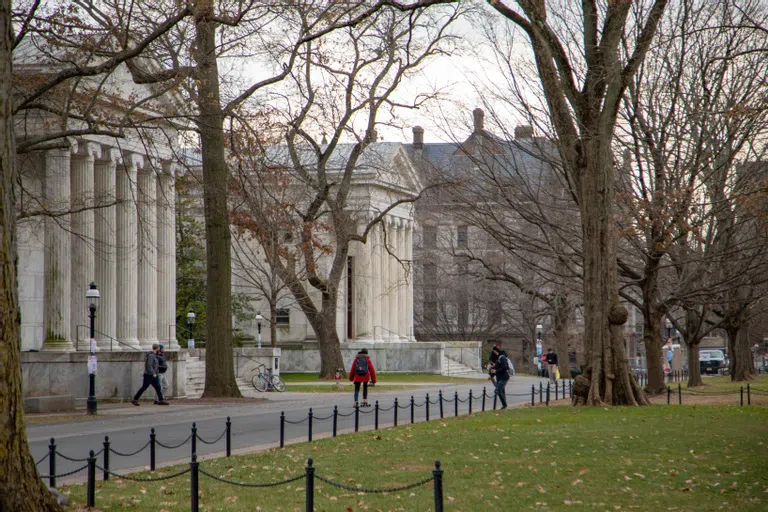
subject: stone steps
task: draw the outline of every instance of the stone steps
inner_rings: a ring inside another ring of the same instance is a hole
[[[474,375],[478,373],[478,370],[474,369],[459,362],[449,357],[445,356],[443,359],[443,366],[442,375],[449,376],[453,376]]]
[[[205,386],[205,361],[201,360],[197,357],[191,357],[187,359],[186,373],[187,371],[186,386],[186,396],[193,399],[201,397]],[[242,377],[237,377],[236,381],[243,396],[250,397],[256,396],[258,393],[253,387],[251,383]]]

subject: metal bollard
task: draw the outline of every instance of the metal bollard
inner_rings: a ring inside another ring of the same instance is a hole
[[[498,391],[499,390],[495,390],[494,395],[493,406],[493,410],[495,410],[497,409]]]
[[[109,480],[109,468],[110,460],[109,456],[110,448],[109,436],[105,436],[103,444],[103,480],[105,481]]]
[[[439,404],[440,418],[443,419],[444,417],[443,401],[443,397],[442,390],[440,390],[439,393]]]
[[[313,459],[309,458],[307,462],[307,466],[305,472],[305,479],[306,477],[305,487],[306,491],[305,496],[305,507],[306,512],[314,512],[314,475],[315,469],[313,466]]]
[[[750,385],[748,382],[747,387],[747,405],[751,405],[751,396]]]
[[[539,403],[542,403],[543,401],[543,383],[540,382],[539,385]]]
[[[374,429],[378,431],[379,425],[379,401],[377,400],[375,401],[374,418]]]
[[[393,406],[394,412],[394,427],[398,427],[398,401],[397,396],[394,400],[394,408]]]
[[[199,512],[199,476],[198,472],[199,466],[196,453],[193,453],[190,465],[190,490],[191,512]]]
[[[668,406],[670,403],[671,389],[668,385],[667,387],[667,402]]]
[[[334,405],[333,420],[332,432],[332,436],[335,438],[337,434],[338,411],[338,406]]]
[[[87,507],[95,507],[95,481],[96,459],[93,450],[90,450],[87,460]]]
[[[415,421],[414,414],[414,398],[412,395],[410,398],[410,421],[412,425]]]
[[[155,472],[156,464],[156,438],[155,429],[151,427],[150,438],[150,470]]]
[[[678,402],[680,406],[682,403],[681,386],[680,382],[679,384],[678,382]]]
[[[536,386],[532,385],[531,396],[531,405],[532,407],[535,406],[535,387]]]
[[[226,456],[229,457],[231,456],[231,418],[228,416],[226,420]]]
[[[308,442],[312,442],[312,433],[313,417],[313,413],[312,408],[309,409],[308,418]]]
[[[193,423],[191,431],[191,453],[196,453],[197,431],[196,423],[193,422]]]
[[[284,448],[284,440],[285,420],[285,415],[284,411],[281,411],[280,422],[280,448]]]
[[[481,404],[481,411],[483,412],[485,411],[486,395],[486,388],[484,385],[483,390],[483,394]]]
[[[559,400],[559,390],[558,385],[556,380],[555,382],[555,387],[554,385],[555,391],[555,399],[556,401]]]
[[[740,406],[743,406],[744,400],[744,389],[742,385],[740,388]]]
[[[426,421],[429,422],[430,420],[430,404],[429,393],[426,393],[425,400],[425,405]]]
[[[546,406],[549,406],[550,400],[550,385],[548,382],[546,390]]]
[[[443,491],[442,480],[443,470],[440,469],[441,465],[440,461],[436,459],[435,464],[435,468],[433,472],[434,496],[435,512],[443,512]]]
[[[472,413],[472,398],[473,398],[472,394],[472,390],[470,388],[468,398],[468,415],[471,415]]]
[[[355,432],[359,432],[359,405],[355,404],[354,408],[355,410],[354,419],[355,427]]]
[[[454,407],[455,417],[458,417],[458,404],[459,406],[458,392],[455,392],[454,395]]]
[[[54,489],[56,485],[55,473],[56,475],[56,449],[55,440],[53,437],[50,439],[49,450],[49,486]]]

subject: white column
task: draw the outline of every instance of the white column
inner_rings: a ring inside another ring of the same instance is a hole
[[[101,155],[101,145],[91,142],[84,142],[79,144],[77,155],[72,155],[70,180],[72,213],[71,220],[71,291],[71,331],[75,339],[80,341],[75,348],[82,351],[89,351],[89,317],[85,295],[90,283],[96,279],[95,270],[94,241],[95,242],[93,201],[94,193],[94,160]],[[84,208],[88,210],[78,211]],[[101,283],[96,282],[98,287]]]
[[[397,243],[399,224],[399,220],[391,216],[389,243],[389,252],[388,256],[389,266],[389,272],[388,277],[389,283],[388,288],[389,310],[389,333],[390,341],[399,341],[397,332],[398,326],[398,296],[397,292],[398,280],[398,267],[399,263],[396,258],[397,252]]]
[[[380,292],[381,312],[381,339],[385,341],[389,340],[391,335],[389,330],[390,322],[389,310],[390,306],[389,295],[390,282],[389,281],[389,262],[390,258],[386,248],[386,242],[391,234],[389,223],[389,217],[385,217],[385,221],[382,225],[381,238],[381,242],[379,245],[381,274]]]
[[[372,266],[371,300],[372,308],[372,335],[374,341],[381,341],[383,332],[382,327],[381,272],[381,245],[380,240],[381,224],[377,224],[371,231],[369,237],[368,248],[371,256]]]
[[[71,254],[70,217],[66,215],[45,218],[45,295],[44,314],[45,338],[41,351],[74,351],[71,329]],[[50,150],[45,153],[45,163],[44,206],[51,213],[68,211],[70,207],[70,175],[71,153],[76,150],[76,144],[70,149],[60,149]]]
[[[400,260],[397,265],[398,271],[398,284],[397,288],[398,302],[398,334],[403,342],[406,340],[408,331],[406,323],[407,313],[406,292],[407,288],[406,283],[407,275],[406,271],[407,261],[405,244],[407,225],[406,219],[401,219],[398,231],[398,257]]]
[[[413,295],[414,275],[413,254],[413,237],[414,221],[409,221],[406,227],[405,234],[405,257],[408,261],[408,265],[409,271],[406,286],[406,310],[405,314],[406,330],[406,335],[409,341],[415,341],[413,315]]]
[[[117,339],[121,342],[135,348],[140,348],[138,337],[138,308],[137,301],[138,273],[137,190],[137,170],[144,165],[143,159],[140,155],[124,154],[122,164],[117,169],[116,189],[118,202],[117,211],[117,230],[116,234],[117,248]]]
[[[120,351],[120,345],[111,341],[117,337],[116,326],[117,302],[116,290],[117,286],[116,275],[116,207],[114,203],[116,199],[115,181],[116,177],[116,163],[120,154],[119,149],[105,149],[102,153],[103,159],[95,161],[94,170],[95,205],[102,206],[94,211],[95,237],[95,280],[100,292],[100,300],[95,321],[96,337],[99,349]]]
[[[372,334],[371,330],[372,320],[371,309],[372,303],[370,299],[371,291],[371,254],[367,245],[357,243],[354,247],[356,256],[355,261],[355,291],[356,339],[368,340],[372,339]],[[360,228],[360,234],[365,229],[368,220],[367,218]]]
[[[150,162],[146,162],[145,168],[138,173],[138,217],[139,221],[138,232],[138,337],[141,348],[149,348],[158,341],[157,324],[157,304],[158,294],[157,271],[157,246],[156,195],[157,190],[156,175],[154,167]]]
[[[157,181],[157,288],[157,334],[159,339],[167,342],[166,349],[178,349],[179,345],[176,340],[175,331],[171,326],[175,324],[176,304],[176,261],[175,257],[176,249],[175,216],[175,168],[166,164]]]

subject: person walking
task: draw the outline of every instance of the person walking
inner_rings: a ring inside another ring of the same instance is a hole
[[[160,343],[158,351],[156,356],[158,360],[158,376],[161,390],[162,390],[164,395],[167,394],[168,388],[168,383],[166,373],[168,368],[168,364],[166,359],[164,355],[164,345]],[[158,395],[153,404],[158,404],[161,399]]]
[[[509,371],[508,357],[505,351],[501,350],[500,346],[495,346],[493,350],[496,354],[496,361],[493,367],[490,371],[495,377],[495,385],[496,393],[502,405],[501,409],[507,409],[507,403],[505,389],[510,376]]]
[[[558,369],[558,359],[557,355],[552,348],[549,348],[546,357],[546,361],[548,368],[548,373],[550,382],[556,384],[556,376]]]
[[[142,386],[133,398],[131,402],[134,406],[140,406],[138,400],[146,389],[151,385],[156,391],[158,400],[156,405],[170,405],[164,400],[159,380],[159,363],[157,355],[160,345],[153,343],[151,352],[146,354]]]
[[[352,364],[349,374],[349,380],[354,383],[354,399],[356,407],[359,403],[358,401],[361,384],[363,389],[363,398],[362,407],[371,407],[367,400],[368,392],[368,386],[369,380],[374,386],[377,380],[374,366],[368,355],[368,349],[362,349],[357,355]]]
[[[498,344],[495,344],[493,347],[489,356],[489,361],[487,367],[489,374],[489,379],[495,387],[496,381],[495,377],[492,371],[498,359],[498,354],[502,347]]]

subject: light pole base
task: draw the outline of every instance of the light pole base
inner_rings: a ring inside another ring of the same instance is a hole
[[[89,395],[86,402],[87,408],[87,413],[90,415],[97,415],[97,401],[95,395],[95,374],[91,373],[89,376]]]

